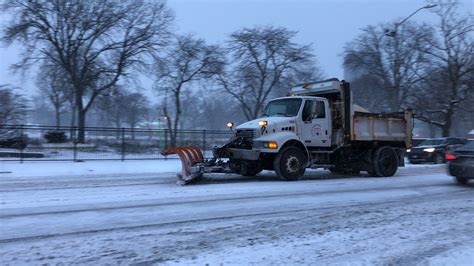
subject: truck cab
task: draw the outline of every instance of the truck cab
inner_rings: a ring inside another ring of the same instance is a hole
[[[329,108],[327,99],[319,97],[312,97],[306,96],[302,97],[294,96],[274,99],[268,103],[261,118],[245,123],[237,127],[236,130],[247,129],[260,129],[259,136],[255,141],[275,141],[280,148],[288,138],[293,138],[300,141],[309,147],[331,147],[331,113]],[[277,148],[270,152],[276,152]]]
[[[274,170],[278,176],[284,180],[297,180],[302,177],[307,167],[328,169],[353,172],[364,170],[373,175],[384,176],[389,176],[394,174],[398,166],[403,164],[402,159],[402,149],[407,147],[411,139],[411,116],[406,114],[374,114],[359,112],[352,104],[352,96],[348,83],[335,79],[303,84],[291,89],[292,96],[273,99],[267,105],[261,117],[242,124],[233,129],[234,135],[227,144],[214,150],[215,158],[228,158],[229,166],[232,171],[244,175],[255,175],[264,169],[269,170]],[[386,171],[379,170],[380,166],[374,165],[375,151],[379,157],[382,150],[384,158],[389,158],[384,164],[391,168]]]

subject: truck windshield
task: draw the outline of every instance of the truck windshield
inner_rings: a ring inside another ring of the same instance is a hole
[[[292,98],[294,99],[282,99],[276,100],[269,102],[265,109],[264,114],[264,116],[295,116],[297,115],[301,105],[302,101],[302,99],[298,99]]]

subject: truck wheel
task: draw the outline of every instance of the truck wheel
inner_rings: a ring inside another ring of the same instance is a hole
[[[306,162],[306,156],[302,150],[296,147],[289,146],[289,147],[284,148],[279,152],[274,161],[274,168],[276,173],[280,179],[287,181],[294,181],[298,180],[303,176],[305,172]]]
[[[386,177],[393,176],[396,172],[398,168],[398,156],[395,150],[390,147],[386,146],[382,146],[377,149],[374,153],[373,158],[373,171],[376,176],[382,177]]]

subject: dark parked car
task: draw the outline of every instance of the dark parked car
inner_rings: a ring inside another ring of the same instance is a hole
[[[424,162],[443,163],[445,162],[445,154],[465,144],[468,140],[461,138],[453,138],[443,138],[427,139],[422,142],[417,146],[407,150],[408,158],[411,164]]]
[[[466,144],[455,150],[454,152],[446,154],[446,158],[448,161],[448,167],[450,175],[455,176],[457,182],[462,184],[466,184],[469,179],[474,179],[474,140],[471,140]]]

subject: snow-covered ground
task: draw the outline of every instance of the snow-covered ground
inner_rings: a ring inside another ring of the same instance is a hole
[[[175,173],[181,168],[178,160],[163,161],[90,162],[80,163],[0,163],[0,264],[109,264],[195,264],[199,265],[256,264],[323,264],[474,265],[474,184],[459,186],[446,174],[445,165],[418,165],[400,169],[396,176],[389,178],[371,178],[363,174],[351,177],[331,174],[324,170],[308,171],[304,179],[298,182],[281,182],[269,171],[256,177],[216,174],[206,176],[200,183],[181,187],[175,185]]]
[[[0,179],[4,180],[10,178],[13,180],[21,179],[27,181],[35,178],[44,177],[61,177],[61,180],[67,180],[79,176],[104,175],[117,175],[130,174],[134,175],[154,173],[162,173],[179,172],[181,168],[181,162],[179,159],[171,158],[167,160],[139,160],[135,161],[131,160],[122,162],[117,160],[113,161],[108,161],[64,162],[27,162],[23,163],[15,162],[0,162]]]

